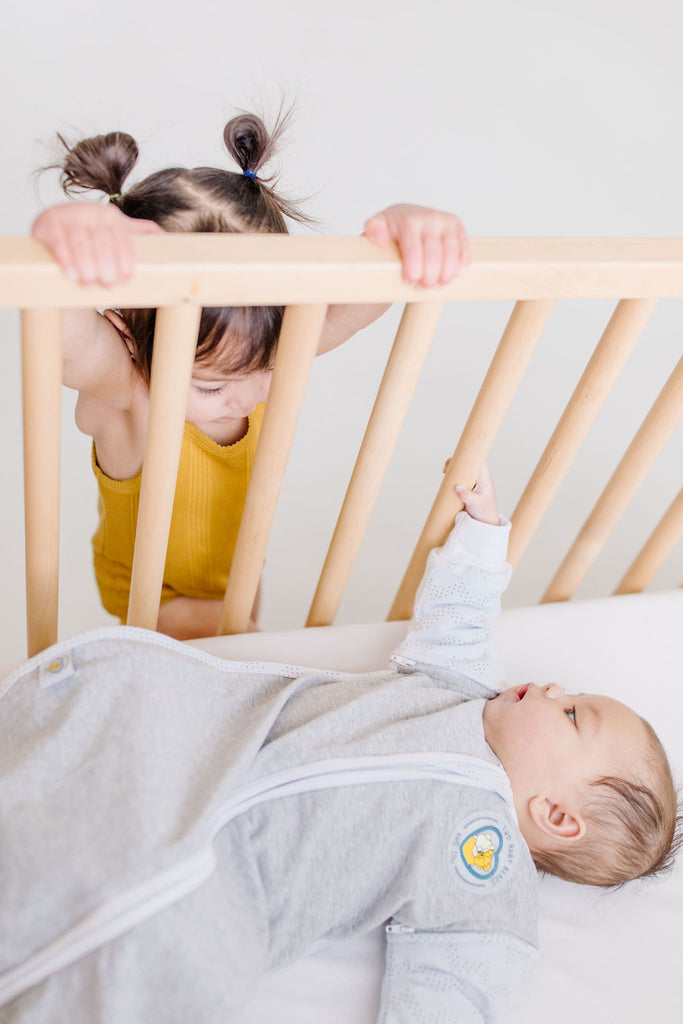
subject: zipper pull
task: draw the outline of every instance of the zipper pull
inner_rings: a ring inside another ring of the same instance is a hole
[[[415,927],[399,924],[390,924],[385,927],[386,934],[411,934],[415,932]]]
[[[398,655],[392,654],[391,661],[401,666],[411,668],[415,667],[416,663],[415,661]]]

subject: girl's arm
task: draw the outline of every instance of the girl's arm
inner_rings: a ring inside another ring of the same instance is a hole
[[[68,277],[85,285],[98,283],[108,285],[130,279],[134,268],[134,256],[131,235],[141,233],[159,233],[162,229],[155,223],[128,218],[112,204],[102,205],[89,202],[69,202],[48,208],[37,217],[32,226],[32,235],[48,249]],[[90,309],[74,309],[63,312],[63,382],[80,393],[88,406],[90,418],[101,404],[106,415],[106,406],[126,410],[135,375],[122,331],[113,325],[114,316],[109,319]],[[82,429],[92,434],[91,427],[78,422]]]
[[[402,260],[404,279],[410,283],[426,287],[448,283],[469,266],[470,254],[467,234],[459,218],[455,215],[409,204],[398,204],[368,219],[363,233],[381,246],[393,241],[398,244]],[[329,307],[318,350],[318,355],[331,350],[374,321],[390,307],[383,304],[344,304]]]

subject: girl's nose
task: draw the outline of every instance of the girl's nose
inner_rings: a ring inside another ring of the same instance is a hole
[[[564,692],[561,687],[554,683],[544,685],[541,689],[543,696],[549,699],[557,699],[563,696]]]

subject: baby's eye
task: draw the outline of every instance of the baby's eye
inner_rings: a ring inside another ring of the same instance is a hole
[[[565,709],[565,713],[571,721],[573,725],[576,725],[576,714],[574,705],[571,708]]]

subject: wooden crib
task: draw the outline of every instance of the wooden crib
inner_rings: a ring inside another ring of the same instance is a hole
[[[513,511],[510,560],[518,564],[660,298],[683,298],[683,240],[474,239],[472,267],[449,287],[424,292],[403,283],[397,253],[361,239],[293,238],[278,236],[174,235],[137,239],[138,271],[126,287],[83,289],[67,280],[38,244],[27,238],[0,239],[0,306],[22,309],[23,339],[27,609],[29,655],[38,653],[57,639],[61,361],[60,309],[83,306],[158,306],[149,423],[128,623],[155,628],[187,392],[202,305],[287,304],[270,393],[225,601],[221,631],[234,634],[196,642],[219,657],[277,661],[355,671],[380,667],[405,628],[428,549],[443,540],[458,506],[452,487],[454,480],[473,480],[486,459],[556,300],[615,299],[614,310]],[[370,627],[339,627],[274,634],[245,634],[325,311],[329,303],[367,301],[406,303],[306,623],[320,627],[333,622],[445,302],[504,300],[515,303],[389,613],[390,622]],[[653,514],[649,539],[620,574],[614,598],[568,602],[675,430],[683,412],[683,359],[678,360],[639,428],[622,431],[622,457],[542,596],[542,606],[505,611],[496,637],[509,682],[555,679],[567,689],[610,691],[651,718],[679,770],[683,756],[680,736],[683,591],[639,594],[675,548],[683,532],[683,491],[679,490],[662,518]],[[578,1017],[587,1024],[619,1019],[624,1024],[642,1024],[657,1008],[678,1019],[683,999],[678,966],[683,883],[680,871],[661,888],[627,889],[606,901],[589,890],[550,878],[542,881],[541,978],[510,1024],[572,1024]],[[346,943],[324,944],[290,967],[266,978],[240,1023],[371,1024],[376,1018],[384,939],[378,931]],[[675,457],[668,471],[674,495],[683,475],[683,463]],[[306,652],[303,639],[320,641]]]
[[[659,299],[683,296],[683,240],[474,239],[472,269],[445,289],[420,290],[403,282],[395,250],[378,248],[365,239],[297,238],[278,236],[178,235],[137,239],[138,269],[130,284],[110,289],[81,287],[66,279],[42,247],[27,237],[0,239],[0,306],[22,309],[24,413],[24,449],[28,650],[31,655],[56,641],[58,617],[60,414],[60,309],[85,306],[158,306],[147,444],[127,623],[155,628],[188,388],[201,306],[287,304],[268,404],[226,595],[220,633],[240,633],[247,627],[294,434],[327,304],[343,302],[405,302],[405,308],[305,625],[316,626],[333,622],[418,378],[446,301],[513,300],[514,306],[388,616],[390,620],[408,618],[428,550],[443,539],[457,507],[452,482],[474,479],[492,444],[556,299],[617,299],[616,307],[513,512],[510,561],[519,561]],[[577,587],[677,425],[683,411],[683,359],[672,372],[543,595],[543,601],[567,600]],[[683,534],[683,490],[678,495],[620,581],[615,593],[641,591]]]

